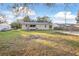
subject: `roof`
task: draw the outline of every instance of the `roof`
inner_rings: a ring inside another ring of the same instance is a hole
[[[6,23],[2,23],[1,25],[0,23],[0,26],[10,26],[10,25]]]
[[[21,22],[21,24],[35,24],[33,25],[40,24],[53,24],[49,22]]]

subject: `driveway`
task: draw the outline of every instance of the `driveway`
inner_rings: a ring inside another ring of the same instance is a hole
[[[79,35],[79,31],[55,31],[58,32],[68,34],[75,35]]]

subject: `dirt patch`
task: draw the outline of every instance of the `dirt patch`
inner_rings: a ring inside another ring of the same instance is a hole
[[[38,35],[30,35],[24,39],[28,40],[39,39],[44,39],[42,36]]]

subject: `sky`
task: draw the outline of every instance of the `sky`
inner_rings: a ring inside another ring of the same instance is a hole
[[[15,2],[20,3],[26,3],[24,2],[29,3],[72,3],[70,2],[75,3],[79,3],[79,0],[0,0],[0,2],[4,3],[8,2],[9,3],[17,3]]]
[[[38,4],[28,4],[28,6],[27,6],[31,12],[28,13],[29,17],[30,15],[30,18],[34,19],[39,16],[40,17],[47,16],[51,18],[49,19],[51,19],[53,23],[65,23],[65,12],[66,14],[66,23],[71,24],[75,24],[76,22],[75,18],[77,15],[77,13],[79,9],[79,4],[68,4],[66,7],[63,3],[59,3],[52,5],[54,6],[49,6],[49,7],[44,4],[40,3]],[[11,3],[13,4],[9,3],[11,4],[8,3],[4,3],[6,4],[0,4],[0,13],[1,13],[7,16],[7,21],[10,23],[16,20],[16,18],[15,19],[14,14],[12,12],[12,8],[11,7],[15,4]],[[19,18],[19,19],[26,15],[27,15],[27,14],[23,15],[23,14],[19,16],[20,17],[16,17]],[[21,5],[19,8],[22,7]],[[20,11],[20,13],[21,13],[21,12]]]

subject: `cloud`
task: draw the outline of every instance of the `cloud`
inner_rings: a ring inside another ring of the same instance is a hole
[[[75,19],[76,16],[74,15],[70,12],[66,12],[62,11],[63,12],[58,12],[58,13],[54,15],[54,21],[58,23],[65,23],[65,12],[66,14],[66,19],[67,23],[75,23],[76,22]]]

